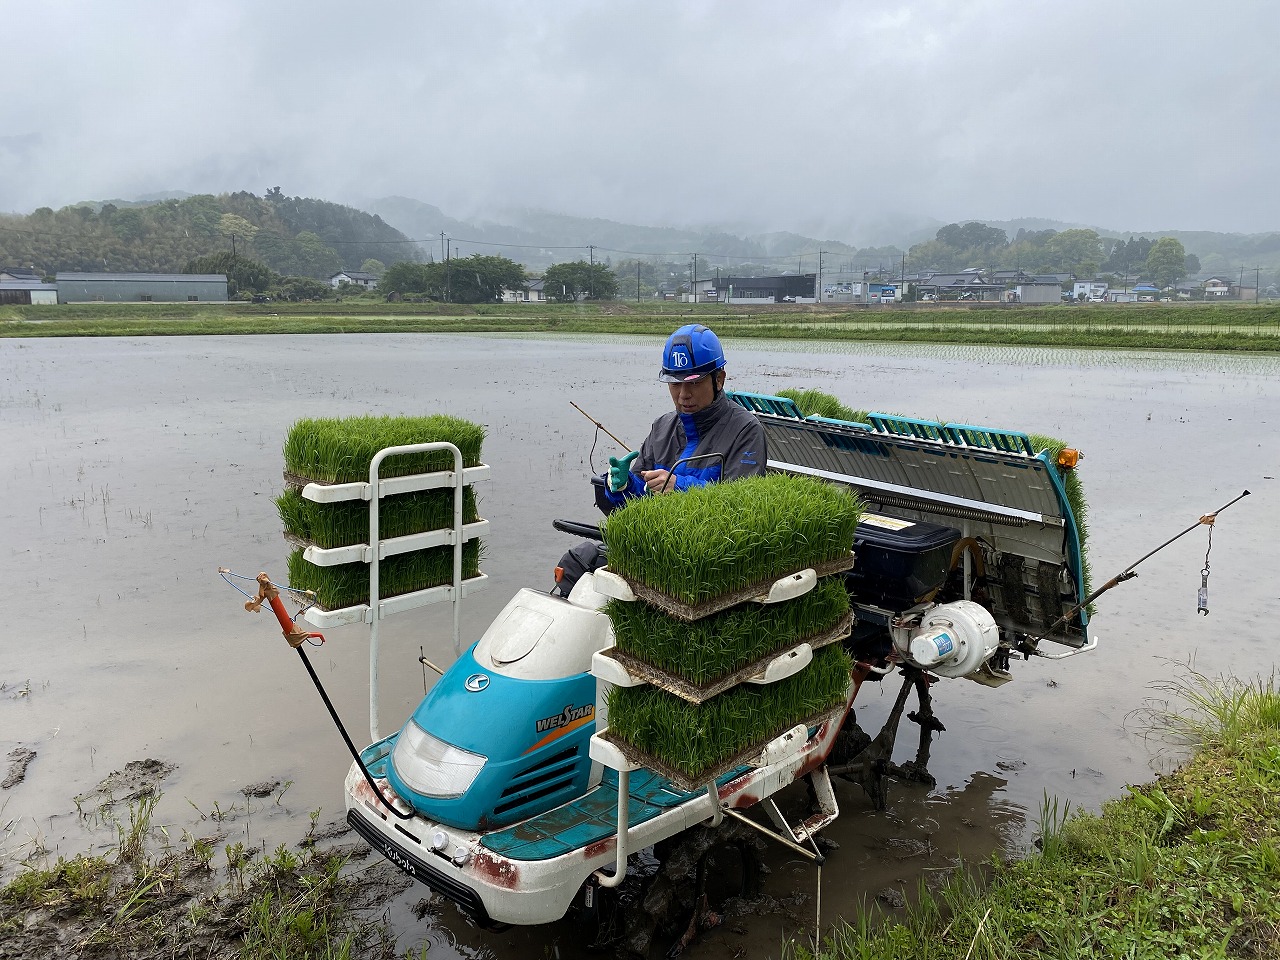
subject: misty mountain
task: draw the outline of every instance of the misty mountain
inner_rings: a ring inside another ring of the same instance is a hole
[[[623,223],[599,218],[584,218],[533,208],[512,208],[499,212],[502,222],[493,219],[465,220],[451,216],[436,206],[406,197],[388,197],[362,203],[363,207],[411,237],[422,242],[424,251],[438,260],[442,255],[440,232],[447,234],[453,255],[479,253],[504,255],[536,271],[565,260],[584,259],[611,262],[644,257],[683,262],[696,253],[709,267],[747,263],[770,265],[780,272],[797,269],[816,270],[819,250],[833,258],[827,264],[895,263],[904,251],[892,244],[864,249],[838,240],[818,239],[790,232],[744,235],[709,226],[701,229]]]

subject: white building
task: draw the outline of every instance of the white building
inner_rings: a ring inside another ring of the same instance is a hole
[[[378,284],[378,279],[374,274],[352,271],[343,271],[335,274],[329,278],[329,285],[336,290],[343,282],[366,289],[375,289]]]

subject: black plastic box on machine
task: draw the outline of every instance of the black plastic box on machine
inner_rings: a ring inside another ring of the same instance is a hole
[[[944,583],[950,570],[953,551],[962,534],[959,530],[935,523],[905,519],[878,514],[864,513],[859,521],[854,538],[855,567],[847,575],[855,599],[894,610],[901,610],[912,606]]]

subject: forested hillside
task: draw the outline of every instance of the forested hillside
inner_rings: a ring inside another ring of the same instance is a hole
[[[276,186],[262,198],[246,192],[218,195],[199,195],[136,206],[77,204],[57,210],[41,208],[28,215],[0,215],[0,266],[32,267],[46,276],[60,271],[181,272],[192,259],[224,252],[253,257],[281,275],[326,279],[339,270],[359,270],[368,259],[389,262],[421,259],[417,246],[377,216],[327,201],[285,196]]]

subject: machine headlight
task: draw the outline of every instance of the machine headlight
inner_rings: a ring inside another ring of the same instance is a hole
[[[477,777],[486,762],[486,757],[457,748],[433,736],[411,720],[397,739],[392,760],[397,775],[411,789],[424,796],[441,799],[456,798],[465,793]]]

